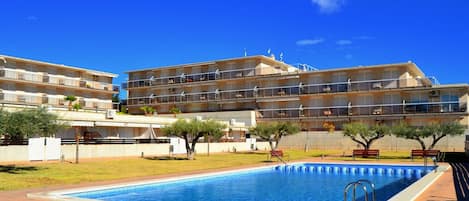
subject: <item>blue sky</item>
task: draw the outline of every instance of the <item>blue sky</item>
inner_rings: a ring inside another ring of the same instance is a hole
[[[1,23],[1,37],[0,54],[22,57],[62,64],[101,70],[117,73],[121,75],[115,82],[120,83],[125,80],[124,72],[128,70],[243,56],[245,47],[248,55],[267,54],[267,49],[278,55],[283,52],[286,63],[306,63],[321,69],[361,65],[366,65],[413,61],[428,75],[434,75],[443,83],[468,83],[469,13],[469,1],[465,0],[442,1],[438,0],[294,0],[289,1],[271,0],[233,0],[213,1],[209,0],[189,1],[113,1],[107,0],[93,1],[89,0],[75,1],[39,1],[11,0],[2,2],[0,15]]]

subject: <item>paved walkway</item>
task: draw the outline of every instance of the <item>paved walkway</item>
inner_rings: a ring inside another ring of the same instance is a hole
[[[444,172],[442,176],[417,198],[416,201],[456,201],[457,199],[456,193],[455,190],[453,183],[453,179],[452,168],[450,168]]]

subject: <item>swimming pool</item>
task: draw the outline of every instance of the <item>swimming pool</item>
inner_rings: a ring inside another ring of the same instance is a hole
[[[64,196],[70,197],[110,201],[125,200],[139,201],[156,200],[164,201],[168,200],[205,200],[209,201],[220,200],[231,200],[236,201],[247,200],[258,201],[267,200],[271,201],[308,200],[343,200],[344,187],[349,183],[361,179],[366,179],[371,181],[375,184],[377,200],[387,200],[426,174],[434,169],[434,167],[425,168],[421,166],[389,165],[366,165],[332,164],[303,163],[285,166],[279,166],[219,174],[160,182],[98,190],[94,190],[68,194]],[[361,190],[357,189],[357,197],[365,196]]]

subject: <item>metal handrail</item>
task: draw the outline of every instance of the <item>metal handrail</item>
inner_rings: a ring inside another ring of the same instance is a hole
[[[372,192],[372,201],[376,201],[375,192],[375,187],[373,183],[371,181],[363,179],[361,179],[354,182],[352,182],[346,185],[344,189],[344,201],[347,201],[347,194],[350,188],[353,186],[353,188],[352,201],[355,201],[356,199],[356,187],[360,185],[365,193],[365,201],[368,201],[368,192],[365,184],[366,184],[370,185]]]
[[[375,185],[369,180],[363,179],[361,179],[356,182],[362,183],[366,183],[371,187],[372,193],[372,201],[375,201],[376,200],[375,191]]]

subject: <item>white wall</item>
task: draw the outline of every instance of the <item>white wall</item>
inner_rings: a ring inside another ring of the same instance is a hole
[[[339,130],[331,134],[326,132],[302,132],[298,134],[283,137],[279,143],[279,147],[288,148],[304,148],[306,144],[311,149],[324,149],[337,150],[350,151],[354,149],[361,148],[363,147],[359,146],[348,137],[344,136]],[[399,138],[392,136],[385,136],[385,137],[374,142],[371,147],[373,149],[390,150],[394,151],[396,150],[409,151],[412,149],[422,149],[417,141]],[[464,151],[464,141],[465,135],[450,137],[447,136],[439,141],[435,148],[444,151],[455,151],[460,152]],[[427,147],[430,143],[428,138],[426,141]]]
[[[26,145],[12,145],[10,146],[0,146],[0,162],[20,161],[25,161],[29,160],[28,151],[28,146]]]
[[[139,157],[143,151],[145,156],[165,155],[169,155],[169,144],[111,144],[107,145],[79,145],[79,156],[81,159],[90,158],[117,157]],[[0,162],[28,161],[28,145],[14,145],[12,146],[0,146]],[[250,151],[250,145],[245,142],[230,142],[228,143],[210,143],[210,153],[223,152],[232,152],[234,146],[237,151]],[[62,145],[61,150],[65,160],[70,161],[75,161],[75,145]],[[196,151],[198,154],[207,152],[207,143],[198,143],[196,146]],[[257,146],[259,150],[266,150],[269,146],[267,142],[257,142]]]

